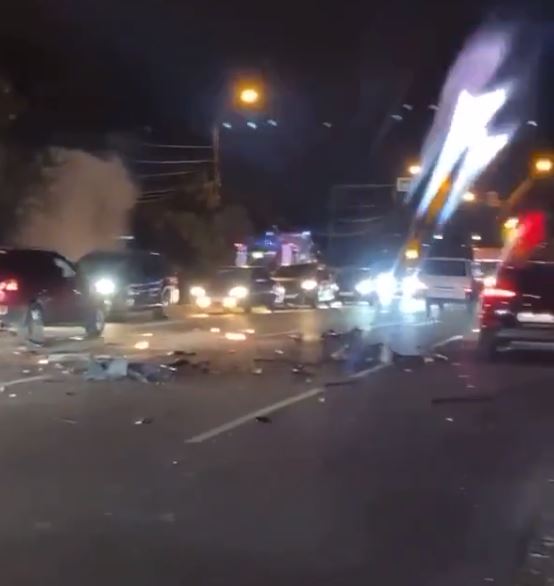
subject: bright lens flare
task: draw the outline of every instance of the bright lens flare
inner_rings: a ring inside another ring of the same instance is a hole
[[[239,97],[240,101],[246,104],[254,104],[258,102],[260,97],[259,92],[254,88],[245,88],[240,92]]]
[[[115,284],[113,280],[109,278],[104,277],[97,280],[94,285],[96,292],[101,295],[112,295],[115,291]]]

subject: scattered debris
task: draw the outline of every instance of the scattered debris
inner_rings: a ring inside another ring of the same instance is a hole
[[[143,417],[145,418],[141,418],[134,421],[134,425],[144,425],[151,424],[154,420],[154,418],[152,417]]]
[[[491,401],[495,399],[495,395],[489,394],[471,394],[473,395],[468,395],[444,397],[436,397],[431,400],[432,404],[459,403],[468,402],[480,402]]]
[[[442,354],[438,353],[434,353],[432,357],[436,360],[442,361],[445,362],[449,362],[449,358],[446,356]]]
[[[253,368],[251,372],[255,375],[261,375],[263,373],[263,369],[261,368]]]
[[[69,418],[61,418],[61,421],[68,424],[75,425],[78,423],[76,420]]]
[[[144,332],[146,333],[142,333],[141,336],[146,337],[153,337],[153,333],[151,332]]]
[[[280,355],[284,355],[284,351],[281,349],[275,349],[274,352],[275,354]]]
[[[300,333],[297,333],[289,335],[289,338],[298,343],[303,341],[303,335]]]
[[[410,368],[404,368],[404,370],[403,368],[404,372],[408,373],[412,373],[414,371]]]
[[[136,343],[135,342],[134,348],[138,350],[144,350],[148,349],[150,345],[148,341],[146,340],[141,340]]]
[[[221,331],[222,330],[218,327],[211,327],[209,331],[212,333],[220,333]]]
[[[66,391],[65,395],[66,394],[68,396],[75,396],[76,394],[76,392],[74,391]]]
[[[547,554],[540,552],[535,552],[531,552],[530,551],[529,556],[536,559],[548,559],[550,556]]]
[[[234,341],[242,341],[246,340],[247,337],[245,333],[239,332],[227,332],[226,334],[225,332],[225,337],[227,340]]]
[[[173,460],[172,463],[172,465],[178,465],[179,463],[179,461],[177,460]]]
[[[49,363],[49,362],[48,358],[42,358],[38,360],[37,363],[41,365],[45,365]]]
[[[326,401],[325,397],[321,397],[321,395],[318,399],[319,402],[321,403],[325,403]]]
[[[470,375],[468,374],[463,373],[458,375],[458,378],[465,379],[470,378]]]
[[[270,423],[271,421],[271,420],[268,416],[262,415],[255,417],[256,421],[257,421],[261,423]]]
[[[31,372],[31,370],[29,369],[23,369],[21,370],[22,374],[30,374]]]
[[[18,396],[14,393],[11,393],[7,396],[10,398],[15,398]]]
[[[445,421],[449,422],[453,422],[455,420],[451,417],[447,417],[446,416]]]
[[[467,384],[466,387],[468,389],[475,389],[476,387],[475,385],[471,384]]]
[[[169,355],[174,356],[179,356],[192,357],[196,356],[196,352],[192,351],[175,350],[175,351],[170,352]]]
[[[143,382],[166,382],[173,374],[173,370],[165,365],[161,365],[145,362],[130,362],[125,358],[117,357],[115,358],[97,357],[90,361],[87,369],[83,374],[85,380],[90,381],[119,380],[126,378]]]
[[[191,364],[189,360],[185,358],[179,358],[165,365],[169,368],[177,369],[184,366],[188,366]]]

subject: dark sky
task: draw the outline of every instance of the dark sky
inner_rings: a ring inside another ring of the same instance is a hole
[[[433,114],[427,107],[436,101],[445,72],[466,38],[479,25],[509,18],[524,22],[536,17],[527,4],[500,10],[483,1],[426,1],[390,0],[354,2],[257,2],[171,0],[21,0],[13,2],[0,23],[0,64],[29,101],[29,109],[21,124],[27,133],[46,135],[59,131],[79,133],[150,128],[155,139],[185,142],[190,138],[208,141],[210,124],[216,117],[234,119],[243,129],[222,137],[227,175],[236,192],[256,190],[285,214],[297,207],[298,198],[306,194],[312,203],[327,194],[329,185],[337,181],[389,181],[394,166],[416,151]],[[243,71],[261,77],[269,90],[265,115],[278,119],[279,127],[252,134],[244,129],[244,118],[226,108],[226,91],[233,76]],[[404,121],[398,124],[389,116],[401,112]],[[322,126],[322,121],[332,121],[331,129]],[[401,109],[406,102],[413,110]]]

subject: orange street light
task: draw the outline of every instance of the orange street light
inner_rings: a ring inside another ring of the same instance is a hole
[[[257,104],[260,100],[260,92],[256,88],[252,87],[246,87],[241,89],[239,93],[239,101],[243,104],[248,105],[252,105]]]
[[[546,157],[542,157],[535,160],[534,165],[534,169],[537,174],[548,174],[552,172],[554,168],[554,163],[552,159]]]
[[[420,174],[422,170],[422,166],[419,164],[412,164],[408,166],[408,171],[412,176],[416,176]]]

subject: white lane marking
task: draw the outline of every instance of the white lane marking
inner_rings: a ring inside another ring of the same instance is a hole
[[[323,393],[326,391],[326,387],[317,387],[280,401],[244,415],[219,426],[185,440],[185,443],[198,444],[237,428],[253,420],[257,417],[266,416],[289,406],[305,400]],[[354,379],[362,378],[372,373],[377,372],[389,366],[388,364],[379,364],[348,377]]]
[[[288,406],[304,400],[322,393],[326,390],[322,387],[317,387],[295,396],[283,400],[255,411],[250,412],[242,416],[217,427],[187,439],[184,443],[200,443],[213,438],[221,434],[241,426],[253,420],[257,417],[264,416],[275,412]]]
[[[435,343],[432,347],[433,350],[454,341],[461,340],[465,337],[462,335],[454,335],[449,337]]]
[[[358,372],[350,376],[349,378],[353,379],[357,379],[362,378],[366,376],[375,372],[377,372],[386,368],[390,366],[390,364],[388,364],[382,363]]]
[[[38,376],[26,377],[12,380],[3,382],[0,382],[0,387],[6,387],[33,381],[44,380],[50,378],[49,375],[36,375]]]

